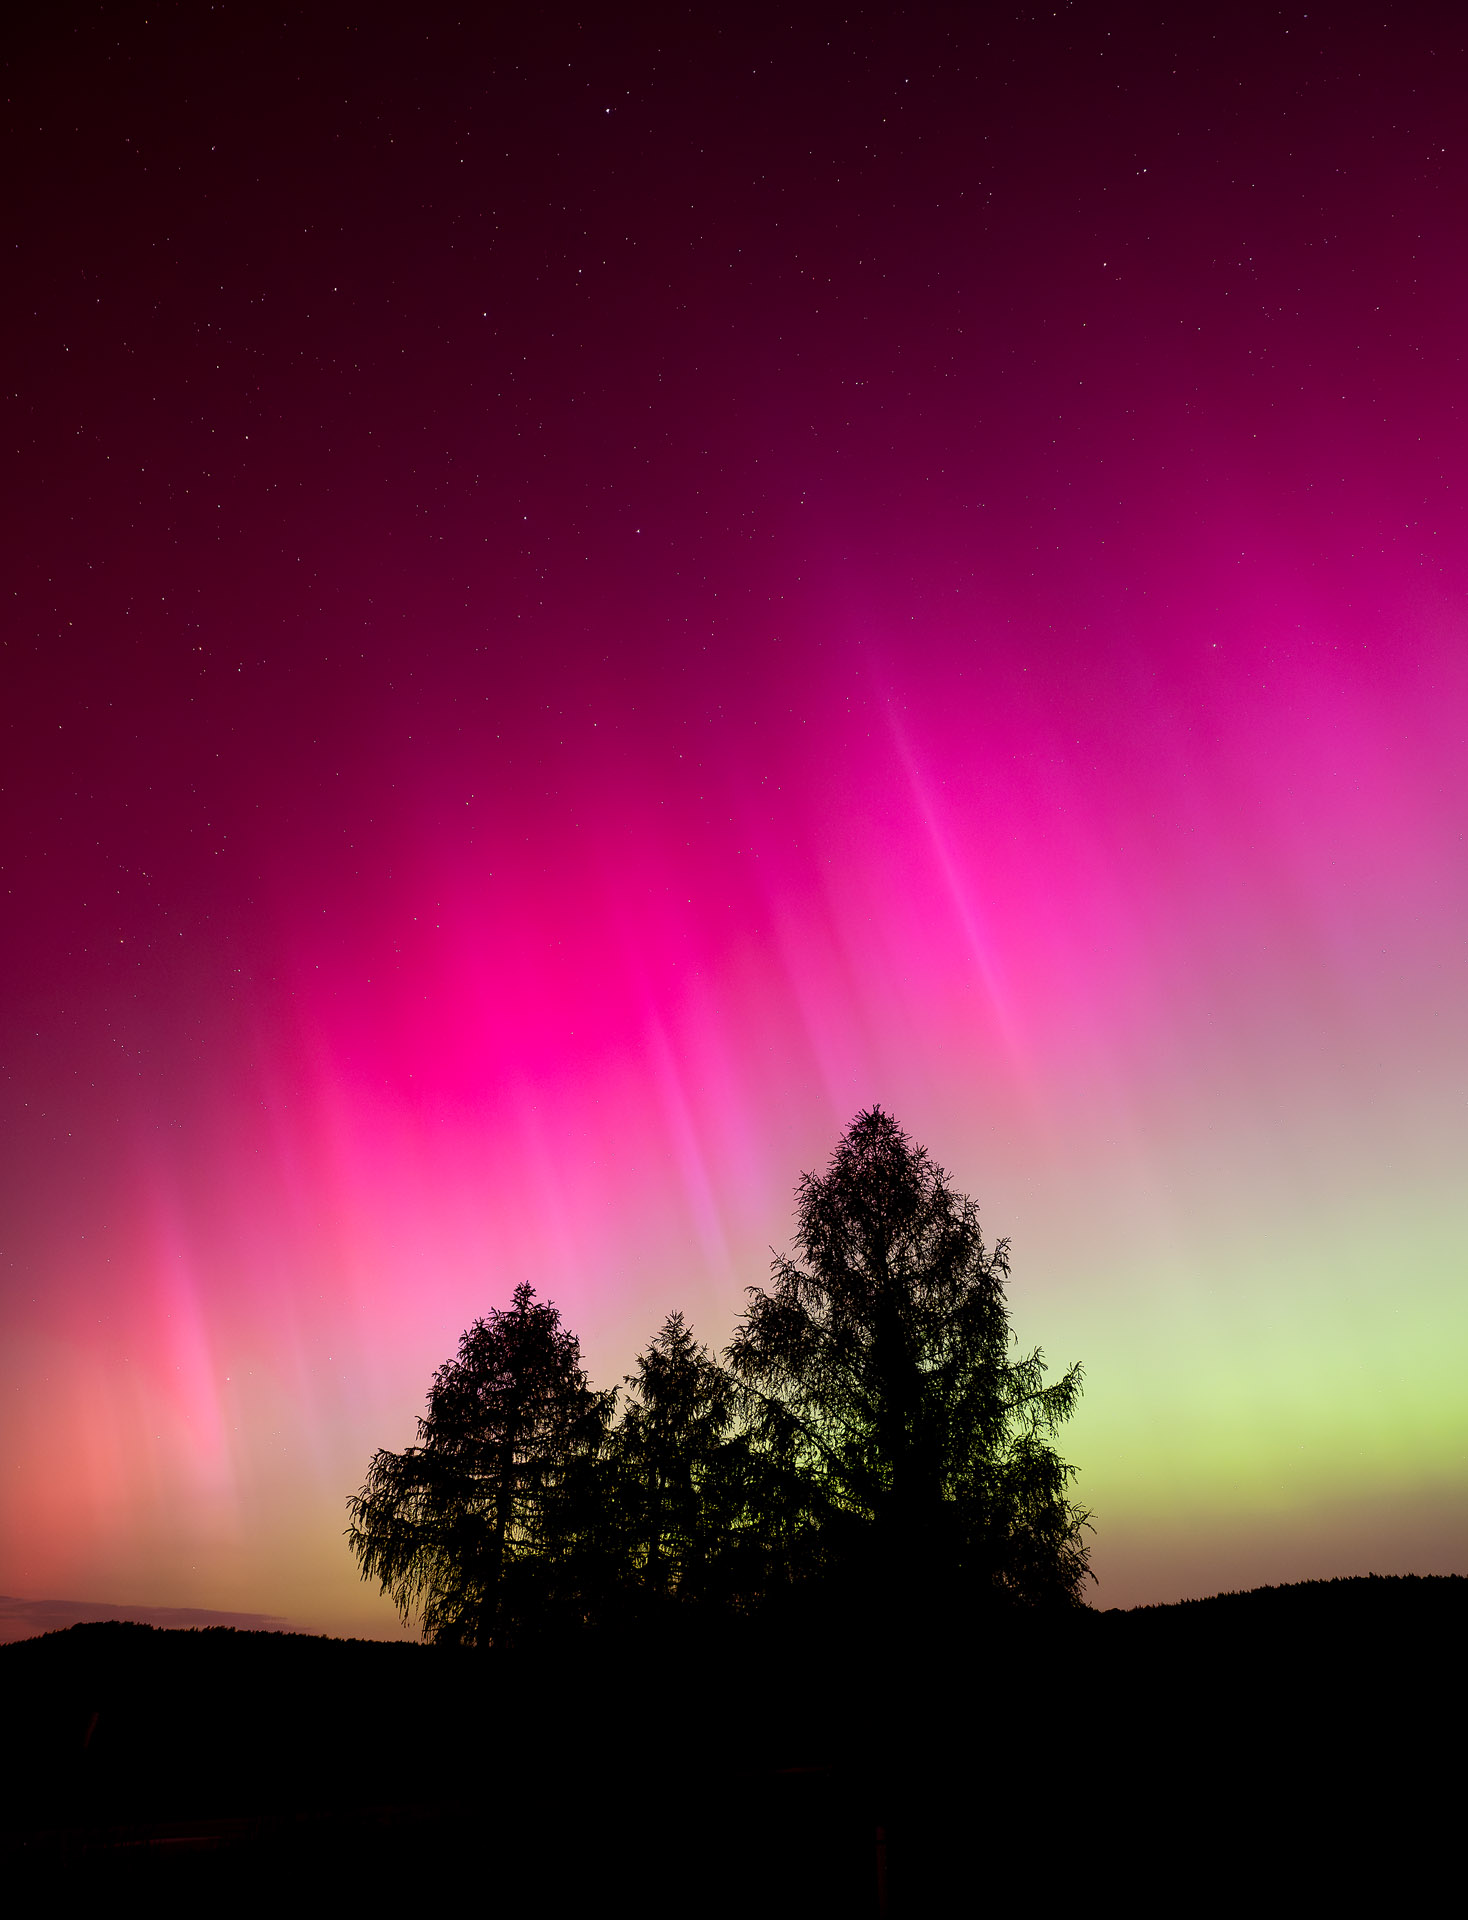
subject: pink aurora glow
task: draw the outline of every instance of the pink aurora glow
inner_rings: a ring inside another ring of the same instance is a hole
[[[1442,1431],[1414,1426],[1406,1360],[1382,1359],[1379,1308],[1415,1339],[1433,1325],[1454,1260],[1467,949],[1463,450],[1439,424],[1462,398],[1456,275],[1442,246],[1411,281],[1390,207],[1417,190],[1416,152],[1384,156],[1377,195],[1329,202],[1354,244],[1350,274],[1317,260],[1305,215],[1218,184],[1217,149],[1284,169],[1282,133],[1202,135],[1155,188],[1132,163],[1135,132],[1098,112],[1087,219],[1067,212],[1081,141],[976,229],[957,205],[969,123],[932,79],[944,155],[910,147],[860,232],[810,186],[791,231],[730,200],[713,165],[688,188],[755,257],[736,284],[690,266],[674,189],[642,182],[638,232],[685,297],[670,320],[619,202],[577,212],[617,282],[584,314],[571,284],[516,310],[498,254],[382,300],[364,214],[330,259],[243,253],[236,279],[288,311],[277,338],[242,295],[218,312],[277,382],[268,408],[242,382],[208,416],[229,461],[190,436],[164,321],[147,337],[148,375],[179,411],[158,427],[110,335],[45,389],[56,421],[74,401],[136,481],[57,452],[33,518],[27,609],[84,637],[31,659],[10,879],[23,936],[10,951],[0,1587],[238,1609],[389,1632],[391,1613],[356,1585],[339,1527],[371,1448],[406,1443],[428,1379],[466,1324],[527,1278],[558,1302],[608,1384],[674,1304],[716,1345],[788,1230],[792,1188],[863,1104],[886,1104],[1014,1239],[1017,1330],[1092,1372],[1074,1449],[1117,1540],[1105,1598],[1168,1597],[1148,1557],[1179,1509],[1146,1459],[1174,1446],[1234,1517],[1268,1494],[1271,1514],[1337,1511],[1369,1454],[1373,1498],[1414,1498],[1441,1470]],[[1376,1297],[1357,1274],[1332,1302],[1301,1247],[1338,1248],[1348,1213],[1401,1256]],[[1237,1371],[1283,1351],[1301,1384],[1263,1460]],[[292,370],[324,264],[358,304],[327,320],[322,367],[367,366],[367,390]],[[205,312],[210,244],[197,212],[183,267]],[[1431,1529],[1389,1549],[1427,1571],[1448,1549]],[[1295,1482],[1296,1420],[1320,1445],[1315,1479]],[[315,159],[302,200],[333,208],[331,160]],[[152,297],[91,242],[123,305]],[[835,293],[809,293],[800,273],[819,246]],[[868,130],[856,106],[825,129],[838,148]],[[1343,1412],[1357,1392],[1389,1410],[1358,1431]],[[1322,156],[1351,117],[1334,105],[1314,125]],[[1039,153],[1066,117],[1050,102],[1026,140]],[[209,459],[209,515],[178,490]],[[497,245],[540,259],[531,218]],[[902,290],[915,259],[932,280],[924,305]]]

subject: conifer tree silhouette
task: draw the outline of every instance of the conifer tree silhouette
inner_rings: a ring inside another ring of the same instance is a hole
[[[552,1625],[750,1610],[782,1591],[805,1589],[901,1609],[990,1596],[1033,1607],[1078,1604],[1088,1575],[1085,1510],[1069,1498],[1074,1473],[1050,1443],[1081,1395],[1079,1365],[1048,1385],[1042,1353],[1014,1354],[1005,1295],[1009,1243],[985,1244],[976,1207],[880,1107],[857,1115],[824,1175],[805,1174],[797,1189],[796,1255],[775,1260],[769,1289],[749,1288],[749,1304],[721,1365],[674,1312],[638,1359],[616,1424],[616,1394],[590,1388],[576,1338],[527,1284],[463,1335],[457,1356],[435,1374],[416,1447],[374,1455],[364,1486],[349,1502],[348,1539],[360,1567],[430,1639],[488,1645]]]
[[[650,1595],[691,1597],[705,1593],[741,1491],[740,1442],[728,1434],[733,1421],[734,1382],[694,1338],[682,1313],[673,1312],[626,1379],[627,1398],[611,1443],[625,1494],[625,1509],[632,1538],[632,1576]]]
[[[756,1288],[727,1354],[755,1440],[795,1487],[817,1558],[837,1580],[873,1582],[891,1598],[947,1583],[1032,1605],[1078,1603],[1088,1574],[1085,1511],[1068,1498],[1073,1472],[1049,1444],[1082,1392],[1079,1364],[1048,1385],[1042,1352],[1014,1356],[1004,1289],[1009,1273],[1008,1241],[986,1247],[974,1202],[954,1190],[946,1173],[878,1107],[857,1115],[824,1175],[805,1174],[797,1190],[796,1256],[776,1259],[769,1289]]]
[[[576,1337],[562,1326],[558,1310],[523,1283],[514,1292],[512,1305],[475,1322],[461,1338],[458,1355],[435,1374],[416,1445],[399,1454],[380,1449],[372,1459],[365,1484],[349,1502],[348,1540],[365,1578],[376,1579],[407,1621],[416,1617],[426,1639],[472,1644],[494,1643],[574,1602],[582,1578],[578,1551],[583,1529],[567,1522],[566,1508],[586,1509],[586,1475],[602,1446],[616,1395],[590,1389]]]

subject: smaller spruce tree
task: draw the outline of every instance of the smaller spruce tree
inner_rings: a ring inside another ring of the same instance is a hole
[[[435,1374],[425,1415],[418,1421],[418,1444],[400,1453],[377,1451],[362,1489],[349,1501],[348,1539],[364,1578],[376,1579],[407,1621],[416,1617],[426,1639],[469,1644],[495,1643],[567,1606],[575,1608],[584,1578],[583,1528],[571,1521],[598,1503],[587,1499],[586,1476],[603,1443],[616,1396],[590,1389],[575,1335],[562,1326],[558,1310],[522,1283],[509,1306],[475,1322],[461,1338],[458,1355]]]

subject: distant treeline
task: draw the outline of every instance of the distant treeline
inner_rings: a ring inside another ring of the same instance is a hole
[[[1079,1365],[1047,1385],[1042,1353],[1015,1354],[1004,1293],[1009,1243],[986,1247],[974,1202],[878,1108],[853,1122],[823,1176],[805,1175],[797,1190],[796,1256],[775,1261],[769,1288],[750,1288],[749,1304],[722,1359],[698,1342],[681,1312],[670,1315],[618,1392],[591,1387],[575,1336],[528,1284],[463,1335],[457,1356],[435,1374],[415,1447],[377,1453],[350,1507],[349,1542],[363,1570],[431,1640],[485,1645],[557,1625],[653,1618],[670,1610],[744,1613],[813,1595],[826,1607],[886,1612],[980,1600],[1041,1609],[1078,1605],[1087,1579],[1086,1512],[1069,1498],[1073,1471],[1050,1444],[1082,1390]]]

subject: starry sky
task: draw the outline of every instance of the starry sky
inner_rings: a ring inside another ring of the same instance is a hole
[[[468,1323],[528,1280],[562,1307],[598,1384],[613,1385],[673,1306],[717,1347],[791,1230],[793,1188],[862,1106],[886,1105],[1013,1242],[1015,1331],[1089,1377],[1065,1446],[1095,1517],[1100,1606],[1322,1574],[1468,1571],[1467,1219],[1468,822],[1467,35],[1457,9],[809,7],[782,19],[750,8],[428,10],[41,8],[3,49],[4,566],[0,731],[0,1592],[264,1612],[324,1631],[396,1632],[340,1537],[372,1449],[407,1445],[430,1377]]]

